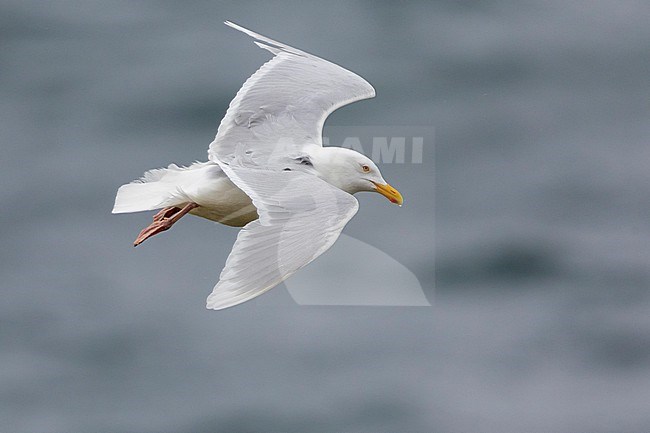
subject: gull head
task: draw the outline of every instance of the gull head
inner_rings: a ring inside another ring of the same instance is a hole
[[[360,153],[351,149],[335,147],[317,147],[310,155],[313,165],[319,177],[331,184],[351,194],[364,191],[377,192],[384,196],[390,201],[400,207],[403,203],[403,197],[399,192],[385,181],[379,169],[371,159]]]

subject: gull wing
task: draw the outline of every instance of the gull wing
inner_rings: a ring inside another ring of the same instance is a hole
[[[349,220],[355,215],[358,209],[358,201],[351,195],[310,174],[297,171],[271,171],[238,164],[220,164],[230,179],[251,198],[260,217],[242,228],[220,275],[220,279],[207,299],[207,308],[218,310],[237,305],[253,298],[269,290],[312,261],[332,246]]]
[[[230,161],[238,145],[243,145],[246,151],[259,161],[269,160],[274,152],[284,153],[293,147],[308,143],[322,145],[322,131],[325,120],[331,112],[350,103],[375,96],[375,90],[368,82],[356,74],[330,62],[256,33],[226,20],[225,24],[254,38],[257,45],[275,55],[247,80],[232,101],[214,140],[210,145],[208,153],[212,161]],[[277,145],[282,145],[279,151]]]

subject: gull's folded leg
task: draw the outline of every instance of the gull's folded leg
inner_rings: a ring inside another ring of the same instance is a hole
[[[134,247],[136,247],[149,238],[168,229],[181,218],[195,208],[200,207],[195,203],[189,203],[182,208],[172,207],[164,208],[153,217],[153,222],[148,226],[142,230],[134,242]]]
[[[155,215],[153,217],[153,221],[156,222],[164,220],[164,219],[172,217],[175,214],[181,210],[181,208],[175,207],[166,207],[161,210]]]

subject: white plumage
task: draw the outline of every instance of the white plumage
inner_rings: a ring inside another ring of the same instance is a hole
[[[326,251],[336,240],[344,227],[357,211],[359,202],[351,195],[360,191],[377,191],[399,205],[403,202],[401,195],[386,183],[375,164],[362,154],[348,149],[321,146],[323,122],[332,111],[349,103],[374,96],[374,88],[359,76],[337,65],[253,32],[230,22],[226,24],[253,37],[257,45],[271,52],[274,56],[246,81],[233,100],[209,149],[209,161],[182,168],[172,164],[168,168],[148,171],[140,180],[123,186],[118,190],[113,213],[134,212],[164,208],[136,240],[135,245],[168,228],[187,212],[231,226],[242,227],[217,284],[207,301],[207,308],[221,309],[240,304],[269,290]]]

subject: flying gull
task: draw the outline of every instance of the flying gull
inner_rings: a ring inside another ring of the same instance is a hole
[[[356,214],[359,205],[353,194],[363,191],[378,192],[400,207],[403,201],[401,194],[387,183],[371,159],[351,149],[322,146],[322,128],[328,115],[342,106],[375,96],[375,89],[361,77],[335,64],[266,37],[228,21],[227,25],[252,37],[258,46],[271,52],[274,56],[247,80],[232,101],[208,150],[208,161],[195,163],[188,167],[171,166],[146,172],[141,179],[119,187],[112,213],[126,213],[161,209],[134,242],[134,246],[167,229],[188,213],[231,226],[242,227],[217,283],[207,300],[207,308],[219,310],[240,304],[266,292],[318,257],[332,246],[349,220]]]

